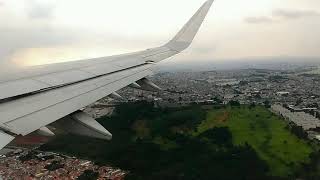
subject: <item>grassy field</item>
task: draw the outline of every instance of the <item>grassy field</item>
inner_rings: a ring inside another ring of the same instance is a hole
[[[302,140],[299,139],[287,130],[285,122],[277,116],[273,114],[263,107],[255,107],[251,108],[247,107],[242,107],[240,108],[228,108],[217,110],[208,111],[207,118],[198,127],[196,132],[192,134],[196,135],[206,131],[214,127],[229,127],[230,130],[233,136],[233,143],[236,145],[242,145],[246,143],[253,147],[260,157],[268,163],[271,171],[270,173],[275,176],[282,176],[282,177],[290,175],[300,166],[301,162],[309,162],[309,155],[312,151],[311,147]]]

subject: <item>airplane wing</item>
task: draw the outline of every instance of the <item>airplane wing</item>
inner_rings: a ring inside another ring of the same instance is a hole
[[[20,135],[24,136],[28,134],[36,131],[43,134],[54,134],[45,126],[53,124],[68,131],[84,135],[105,139],[111,139],[112,135],[98,123],[93,119],[79,110],[109,95],[118,95],[114,92],[127,86],[151,90],[159,89],[156,85],[149,81],[146,77],[152,74],[151,68],[158,62],[181,52],[190,45],[201,25],[214,0],[208,0],[204,4],[174,38],[166,44],[162,46],[133,53],[114,56],[71,62],[46,65],[32,67],[26,70],[16,73],[12,73],[0,76],[0,149],[13,140],[15,136]]]

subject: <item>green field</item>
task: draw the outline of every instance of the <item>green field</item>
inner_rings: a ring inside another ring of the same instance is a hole
[[[310,172],[315,172],[313,168],[318,160],[310,162],[309,156],[314,150],[304,140],[300,140],[287,129],[284,121],[263,107],[257,106],[252,107],[246,106],[233,107],[229,106],[204,106],[196,105],[188,107],[174,108],[154,108],[152,103],[140,102],[120,105],[111,117],[104,117],[98,120],[106,128],[113,133],[113,141],[104,141],[70,135],[58,137],[49,143],[42,146],[42,150],[54,151],[89,159],[99,164],[109,164],[131,172],[126,178],[139,180],[150,179],[154,180],[173,179],[181,180],[234,179],[251,179],[268,180],[291,179],[295,177],[308,177]],[[319,177],[317,173],[309,175],[313,177]],[[313,160],[319,157],[316,153]]]
[[[208,113],[206,120],[199,125],[197,133],[201,133],[213,127],[228,127],[232,133],[233,137],[233,143],[236,145],[242,145],[247,143],[254,148],[260,157],[268,163],[271,171],[271,174],[275,176],[287,176],[292,174],[294,170],[300,168],[301,162],[309,162],[309,156],[312,151],[311,147],[303,140],[301,140],[287,130],[285,122],[277,116],[273,114],[263,107],[255,107],[250,109],[246,106],[241,108],[229,108],[217,110],[213,110]]]

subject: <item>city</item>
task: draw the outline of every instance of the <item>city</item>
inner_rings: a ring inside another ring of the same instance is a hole
[[[127,173],[121,170],[106,166],[100,166],[96,165],[91,161],[78,159],[75,157],[70,157],[65,155],[61,155],[57,153],[44,152],[37,150],[31,150],[15,147],[8,154],[0,156],[0,176],[4,179],[41,179],[45,180],[60,179],[84,179],[93,178],[98,179],[119,180],[123,179]]]

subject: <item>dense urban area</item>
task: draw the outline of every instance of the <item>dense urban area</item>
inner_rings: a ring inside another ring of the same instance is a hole
[[[50,152],[42,152],[44,151],[25,149],[16,147],[12,147],[11,150],[6,155],[2,155],[0,159],[0,174],[3,179],[84,179],[101,179],[120,180],[124,178],[127,173],[119,169],[113,168],[109,166],[100,166],[96,165],[92,162],[87,160],[82,160],[75,157],[71,157]],[[8,147],[7,150],[10,150]]]
[[[316,66],[299,68],[275,70],[259,69],[195,72],[161,72],[150,78],[154,83],[162,87],[163,91],[157,92],[148,92],[130,88],[126,88],[117,92],[124,98],[120,99],[105,98],[85,109],[87,113],[98,119],[101,124],[113,133],[114,139],[110,142],[103,143],[99,140],[89,140],[83,145],[84,138],[78,138],[74,136],[59,136],[47,144],[41,145],[40,149],[28,150],[16,147],[0,156],[0,175],[5,179],[35,178],[42,179],[71,179],[91,177],[98,179],[156,179],[172,178],[177,179],[206,179],[213,177],[220,179],[231,179],[237,176],[246,179],[283,179],[287,178],[318,179],[319,174],[311,172],[319,170],[313,165],[320,163],[319,149],[320,133],[320,77]],[[200,154],[194,153],[196,146],[203,149],[198,152],[209,153],[204,157]],[[224,168],[228,168],[235,174],[223,175]],[[211,174],[210,168],[220,169],[222,173]],[[82,160],[75,157],[66,156],[61,154],[67,154],[91,160]],[[194,156],[194,159],[182,160],[183,156]],[[240,166],[251,166],[247,168],[236,170]],[[214,163],[210,165],[210,160],[215,161],[221,165]],[[191,168],[193,162],[198,164]],[[246,163],[245,157],[251,161]],[[88,149],[84,145],[91,148],[90,153]],[[276,143],[273,139],[280,139]],[[199,162],[196,158],[200,159],[204,162]],[[109,162],[111,166],[104,166]],[[160,170],[162,166],[169,166]],[[92,162],[99,163],[100,167]],[[174,119],[175,123],[168,121]],[[175,159],[174,163],[169,158]],[[268,119],[267,123],[262,119]],[[154,145],[160,145],[159,149]],[[239,123],[242,129],[239,130]]]

